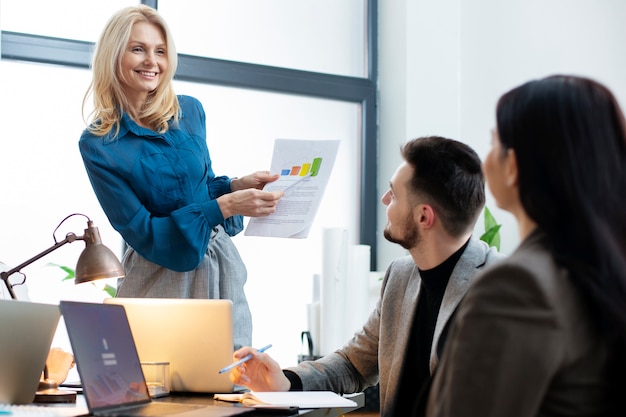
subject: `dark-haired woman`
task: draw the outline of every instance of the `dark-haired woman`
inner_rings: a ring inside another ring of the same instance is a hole
[[[488,269],[477,279],[458,309],[430,394],[428,416],[524,417],[537,416],[626,416],[621,390],[626,369],[626,130],[623,114],[613,94],[604,86],[590,79],[570,76],[552,76],[524,84],[504,94],[497,104],[497,125],[492,134],[492,148],[483,165],[489,188],[498,205],[516,218],[521,244],[509,258]]]

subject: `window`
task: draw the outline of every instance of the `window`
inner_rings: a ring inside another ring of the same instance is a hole
[[[255,331],[267,336],[279,347],[273,355],[288,366],[300,351],[299,333],[305,327],[305,304],[309,302],[312,274],[321,272],[321,227],[341,226],[350,229],[353,242],[371,245],[372,270],[375,271],[378,197],[376,187],[376,0],[350,0],[337,7],[328,0],[321,2],[274,1],[266,10],[247,10],[246,20],[256,13],[259,22],[274,21],[280,9],[296,14],[293,4],[311,4],[311,15],[326,19],[318,26],[295,20],[267,26],[276,32],[248,44],[255,33],[239,35],[231,49],[218,43],[192,43],[193,33],[185,33],[186,23],[175,13],[180,4],[187,11],[195,3],[203,13],[225,11],[229,17],[235,16],[235,0],[187,1],[160,0],[158,6],[174,30],[180,55],[176,83],[176,92],[200,98],[207,112],[208,140],[217,173],[234,176],[268,168],[274,138],[338,139],[342,141],[329,186],[308,239],[298,241],[237,236],[234,240],[248,266],[249,283],[246,290],[253,311]],[[79,156],[76,143],[84,126],[81,115],[81,101],[90,79],[89,66],[92,48],[105,19],[115,9],[127,5],[129,1],[109,1],[61,2],[35,1],[25,10],[20,0],[2,0],[0,12],[2,16],[0,79],[12,81],[0,83],[0,120],[0,153],[11,156],[0,166],[0,176],[14,179],[3,189],[4,237],[30,233],[29,248],[18,245],[6,237],[0,245],[1,260],[11,267],[52,244],[50,235],[62,218],[74,211],[90,215],[101,231],[103,242],[115,251],[122,242],[109,225],[94,197]],[[40,265],[51,262],[73,266],[83,246],[76,244],[67,246],[26,271],[32,296],[50,277],[50,269]],[[301,32],[274,54],[256,53],[260,42],[271,50],[286,31],[293,31],[294,25],[310,32],[307,41]],[[24,22],[33,8],[41,6],[56,29]],[[289,311],[283,330],[273,328],[271,317],[282,316]],[[353,36],[350,40],[331,35],[338,27]],[[330,38],[339,46],[332,55],[325,54]],[[288,294],[268,307],[267,298]],[[227,24],[223,25],[222,43],[229,40]],[[75,288],[65,288],[63,298],[70,297]],[[67,231],[81,232],[82,221]],[[307,46],[293,55],[298,43]],[[366,30],[369,42],[359,39]],[[82,23],[72,28],[76,15]],[[355,20],[341,27],[343,19]],[[260,31],[264,25],[258,23],[254,30]],[[296,266],[288,260],[301,259]],[[59,6],[49,10],[49,2]],[[297,257],[303,253],[320,255]],[[258,15],[269,12],[271,18]]]
[[[286,68],[340,75],[367,77],[366,20],[366,3],[362,0],[270,0],[258,1],[238,0],[193,2],[193,6],[181,7],[181,0],[159,0],[158,9],[167,21],[175,37],[179,53]]]

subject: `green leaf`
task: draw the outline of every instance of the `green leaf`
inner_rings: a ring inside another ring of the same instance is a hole
[[[116,292],[116,288],[108,284],[107,283],[103,289],[110,297],[115,297]]]
[[[485,205],[484,212],[484,227],[486,231],[489,231],[498,225],[494,217],[488,208]]]
[[[498,251],[499,253],[500,249],[500,235],[498,232],[494,237],[492,241],[492,246],[494,246]]]
[[[499,252],[500,248],[500,232],[501,225],[497,223],[497,222],[492,214],[489,209],[485,205],[484,210],[484,218],[485,232],[480,238],[480,240],[484,241],[490,246],[495,247]]]
[[[69,267],[61,265],[54,263],[48,263],[47,266],[57,267],[61,269],[67,273],[67,276],[62,279],[62,281],[71,280],[75,279],[75,270]],[[109,297],[114,297],[116,293],[116,288],[109,284],[105,284],[105,285],[102,289]],[[98,287],[94,282],[90,282],[93,286]]]
[[[48,263],[47,266],[51,266],[60,268],[61,269],[67,273],[67,276],[62,279],[62,281],[74,279],[75,277],[75,270],[69,267],[60,265],[53,263]]]
[[[486,231],[480,238],[480,240],[484,241],[490,246],[494,246],[499,252],[500,248],[500,236],[499,231],[502,225],[496,225]]]
[[[491,241],[498,237],[500,228],[501,228],[501,225],[495,225],[495,226],[489,229],[481,236],[481,240],[492,242]]]

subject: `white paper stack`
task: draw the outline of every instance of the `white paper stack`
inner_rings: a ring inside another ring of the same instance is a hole
[[[334,351],[342,346],[351,338],[355,331],[361,328],[370,313],[369,293],[370,267],[370,247],[366,245],[350,245],[349,236],[347,229],[337,228],[328,228],[323,230],[322,269],[320,288],[319,313],[319,339],[313,338],[314,346],[319,344],[319,355],[325,355]],[[313,306],[308,314],[316,314]],[[314,319],[309,323],[315,323]]]
[[[345,299],[348,263],[348,230],[340,228],[328,228],[323,230],[322,249],[322,271],[320,307],[320,354],[325,355],[334,351],[344,343],[344,329],[345,325],[343,304]]]

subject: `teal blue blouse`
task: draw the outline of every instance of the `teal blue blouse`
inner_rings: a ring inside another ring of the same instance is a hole
[[[136,124],[125,112],[122,117],[119,132],[116,136],[115,128],[108,134],[102,137],[96,136],[85,130],[80,138],[79,147],[90,181],[97,197],[112,226],[120,233],[124,240],[142,256],[152,262],[176,271],[187,271],[195,269],[199,264],[206,251],[212,229],[225,220],[215,199],[230,191],[230,177],[214,175],[206,140],[205,114],[200,102],[191,96],[178,96],[182,114],[177,125],[172,123],[166,133],[160,134]],[[226,230],[232,235],[239,231],[243,221],[237,218],[239,230]]]

